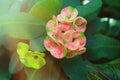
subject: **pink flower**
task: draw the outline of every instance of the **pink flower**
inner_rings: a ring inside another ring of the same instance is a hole
[[[80,42],[79,44],[79,39],[78,38],[80,34],[79,32],[79,35],[78,32],[73,30],[70,30],[65,33],[64,41],[66,41],[66,45],[65,43],[66,48],[68,48],[70,50],[74,50],[78,49]],[[76,36],[77,33],[78,35]]]
[[[45,48],[49,51],[50,51],[51,55],[55,57],[56,58],[64,58],[64,57],[66,54],[66,49],[64,48],[65,47],[59,44],[55,43],[55,41],[54,41],[49,37],[47,36],[45,40],[44,41]]]
[[[80,17],[77,17],[74,22],[75,26],[76,24],[76,29],[81,31],[84,32],[85,32],[86,28],[87,22],[84,18]]]
[[[82,47],[80,51],[70,51],[68,55],[67,54],[66,58],[71,58],[77,55],[78,55],[82,54],[86,52],[86,48],[84,47],[83,49]]]
[[[61,22],[66,22],[64,23],[69,22],[67,23],[72,22],[73,22],[76,17],[77,17],[78,13],[78,12],[75,8],[68,6],[70,7],[67,7],[61,10],[61,13],[57,16],[57,20]]]
[[[77,55],[85,53],[86,49],[85,46],[86,42],[86,38],[84,34],[85,29],[86,31],[86,26],[87,22],[84,18],[80,17],[77,17],[78,12],[77,11],[75,8],[69,7],[66,7],[66,9],[65,7],[57,17],[56,19],[55,15],[52,20],[49,20],[46,26],[47,34],[47,36],[45,40],[44,41],[45,48],[50,52],[53,57],[58,58],[65,58],[63,57],[71,58]]]
[[[52,36],[54,33],[58,25],[58,23],[55,16],[53,16],[53,19],[48,21],[46,25],[46,27],[47,35],[48,35],[53,39],[55,38]]]
[[[84,47],[86,43],[86,37],[84,37],[86,36],[82,37],[79,39],[80,43],[80,44],[77,50],[70,50],[68,55],[65,57],[70,58],[71,58],[77,55],[78,55],[82,54],[86,52],[86,48]]]

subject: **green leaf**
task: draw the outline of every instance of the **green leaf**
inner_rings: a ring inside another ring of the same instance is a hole
[[[99,27],[101,23],[99,18],[96,18],[96,19],[87,24],[87,27],[85,33],[87,36],[95,34]]]
[[[105,36],[101,34],[96,34],[96,35],[89,37],[88,36],[87,42],[87,46],[86,44],[87,49],[87,53],[85,54],[88,59],[94,61],[99,60],[103,58],[109,59],[113,59],[120,56],[119,51],[120,53],[120,42],[112,38]]]
[[[120,78],[120,59],[118,59],[120,58],[116,59],[110,62],[103,64],[101,64],[95,65],[96,69],[108,76],[111,80],[119,80]]]
[[[44,20],[48,20],[52,18],[53,15],[57,15],[59,12],[61,8],[62,4],[62,0],[38,0],[36,4],[31,8],[30,13],[31,14],[34,16]]]
[[[16,0],[0,0],[0,15],[3,14],[5,14],[7,11],[8,13],[8,11],[10,7],[14,2]]]
[[[95,32],[95,33],[99,33],[106,34],[106,36],[109,28],[109,20],[108,19],[105,21],[100,21],[100,24],[96,26],[98,26],[98,27],[96,31]],[[101,20],[101,19],[100,18],[100,20]]]
[[[4,29],[1,25],[0,27],[0,36],[3,36],[5,33]]]
[[[119,80],[120,75],[119,72],[119,66],[117,66],[117,65],[113,67],[112,65],[114,65],[109,63],[101,64],[93,64],[87,61],[88,60],[84,60],[80,57],[82,56],[78,56],[76,57],[75,57],[71,59],[64,59],[60,61],[60,63],[63,69],[68,76],[70,80]],[[117,62],[119,61],[115,61],[113,62]],[[115,69],[115,74],[114,72]]]
[[[69,6],[75,7],[79,5],[80,5],[80,0],[71,0],[67,1],[69,0],[64,0],[62,4],[64,4],[62,6],[63,8]]]
[[[23,65],[21,63],[19,59],[19,56],[15,53],[14,53],[11,58],[9,64],[9,72],[12,74],[14,74],[18,72],[23,69]]]
[[[92,21],[89,23],[88,22],[86,33],[85,31],[86,36],[97,34],[106,34],[107,35],[109,28],[109,22],[108,18],[96,18],[96,19]]]
[[[44,40],[45,36],[41,36],[41,37],[34,39],[30,40],[30,49],[33,51],[37,51],[44,52],[46,50],[44,46]]]
[[[0,26],[1,24],[4,28],[7,34],[15,38],[24,39],[29,39],[27,40],[32,39],[33,39],[45,34],[46,34],[45,27],[46,22],[37,18],[34,17],[28,14],[24,13],[12,13],[14,14],[9,14],[1,15],[0,18]]]
[[[84,60],[82,60],[81,56],[77,56],[71,59],[64,59],[60,61],[61,65],[63,68],[65,72],[68,76],[70,79],[71,80],[88,80],[89,76],[86,74],[90,71],[92,71],[92,70],[89,66],[90,63],[88,61]]]
[[[5,40],[5,32],[2,26],[0,26],[0,46],[4,44]]]
[[[19,12],[20,12],[22,4],[22,0],[16,0],[14,3],[14,5],[13,3],[9,10],[10,13],[13,13],[14,11],[14,13]]]
[[[118,59],[115,59],[109,62],[106,63],[110,64],[116,64],[120,63],[120,58],[116,58]]]
[[[117,20],[110,18],[109,23],[110,27],[107,34],[113,37],[119,38],[120,40],[120,21],[118,20]]]
[[[115,1],[111,0],[104,0],[102,1],[109,5],[113,7],[120,8],[120,3],[119,5],[120,1],[120,0],[113,0]]]
[[[120,25],[120,21],[116,19],[110,18],[109,21],[110,27],[117,26],[119,26],[119,29],[120,27],[119,23]]]
[[[8,37],[5,32],[4,27],[0,26],[0,46],[2,46],[6,48],[7,49],[12,49],[14,47],[9,47]]]
[[[81,5],[76,7],[79,12],[79,15],[87,19],[87,21],[91,21],[95,19],[98,14],[100,9],[102,5],[102,1],[100,0],[90,0],[90,2],[89,3],[85,5]],[[91,9],[92,9],[92,10],[91,11]]]
[[[32,7],[35,3],[35,0],[22,0],[23,3],[21,7],[21,11],[28,12],[29,12]]]
[[[106,6],[104,5],[99,14],[101,14],[99,16],[103,17],[114,18],[120,20],[120,14],[119,16],[120,10],[119,8],[115,8],[110,6]],[[108,14],[109,12],[109,16]]]
[[[113,37],[117,37],[116,38],[118,37],[120,40],[120,28],[116,26],[114,26],[110,28],[108,32],[108,36],[109,35]]]

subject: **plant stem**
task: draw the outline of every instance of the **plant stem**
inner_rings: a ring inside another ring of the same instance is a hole
[[[38,70],[34,70],[29,80],[35,80],[33,79],[37,71]]]

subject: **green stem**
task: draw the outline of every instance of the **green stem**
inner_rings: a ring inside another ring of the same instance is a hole
[[[29,80],[35,80],[33,79],[37,71],[38,70],[34,70]]]

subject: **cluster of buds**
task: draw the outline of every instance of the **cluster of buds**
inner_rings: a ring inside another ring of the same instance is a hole
[[[70,7],[67,7],[61,10],[61,12],[57,17],[53,16],[53,19],[48,21],[46,25],[47,36],[44,41],[45,48],[50,52],[53,57],[58,58],[62,58],[66,57],[67,58],[71,58],[79,54],[81,54],[85,53],[86,49],[85,46],[86,42],[86,38],[84,34],[85,30],[86,30],[86,26],[87,22],[83,17],[78,16],[77,17],[78,13],[77,9],[69,6]]]

